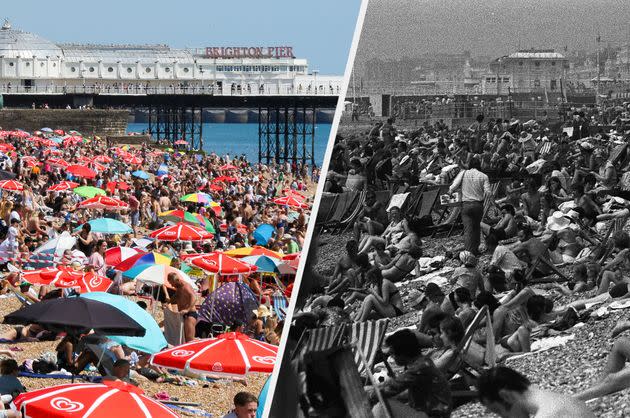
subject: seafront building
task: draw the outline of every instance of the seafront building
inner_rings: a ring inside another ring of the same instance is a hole
[[[336,95],[340,93],[343,76],[321,75],[318,71],[309,69],[307,59],[295,57],[291,46],[253,47],[228,46],[193,49],[177,49],[164,45],[118,45],[58,44],[31,33],[12,28],[10,22],[6,21],[0,29],[0,93],[58,93],[84,90],[88,93],[131,94],[165,94],[174,93],[232,95],[306,95],[317,94]]]

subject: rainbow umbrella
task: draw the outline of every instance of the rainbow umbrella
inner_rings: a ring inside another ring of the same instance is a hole
[[[128,258],[123,261],[115,266],[114,265],[114,269],[124,272],[132,268],[137,266],[159,264],[166,265],[170,265],[172,258],[168,256],[155,252],[151,252],[149,253],[141,253],[134,256]]]
[[[201,220],[194,214],[186,211],[180,210],[170,210],[163,212],[159,213],[158,217],[162,218],[163,220],[178,223],[176,222],[181,222],[188,223],[194,225],[198,225],[205,226],[205,221]]]
[[[212,197],[209,195],[205,193],[197,192],[199,193],[194,193],[185,195],[180,198],[180,202],[181,201],[200,203],[208,203],[212,202]]]
[[[193,214],[199,221],[201,226],[205,227],[206,231],[216,234],[216,232],[214,226],[211,221],[207,218],[199,214],[195,213]]]
[[[273,251],[261,246],[255,246],[251,247],[246,247],[238,248],[231,250],[226,251],[223,253],[232,257],[242,258],[243,257],[264,255],[265,256],[278,259],[282,259],[283,256],[280,253]]]
[[[295,274],[295,270],[278,258],[274,258],[263,255],[259,255],[255,256],[249,256],[241,258],[240,260],[248,263],[257,267],[259,272],[273,273],[278,274]]]

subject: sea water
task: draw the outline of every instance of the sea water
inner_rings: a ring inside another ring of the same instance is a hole
[[[254,123],[204,123],[202,128],[203,144],[203,150],[209,153],[213,152],[219,155],[229,154],[231,157],[245,154],[249,161],[254,162],[258,162],[258,124]],[[315,124],[314,154],[315,164],[321,168],[332,124]],[[144,123],[129,123],[127,132],[142,132],[148,130],[148,124]],[[307,147],[311,146],[307,141]]]

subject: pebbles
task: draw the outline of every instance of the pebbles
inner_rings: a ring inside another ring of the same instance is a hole
[[[198,386],[179,386],[167,383],[141,382],[140,386],[150,398],[158,392],[165,391],[172,397],[177,398],[181,401],[196,402],[204,409],[216,417],[221,417],[233,408],[233,398],[239,391],[248,391],[257,396],[269,375],[263,374],[252,374],[247,377],[247,387],[240,383],[229,381],[218,381],[214,383],[206,383],[198,380]],[[57,342],[50,341],[48,342],[22,343],[9,345],[18,347],[23,350],[14,353],[19,365],[26,359],[37,359],[45,350],[54,352]],[[71,380],[59,379],[40,379],[19,377],[20,380],[27,390],[31,390],[63,384],[67,384]],[[16,298],[11,297],[0,300],[0,318],[20,308],[20,304]],[[6,331],[11,326],[0,324],[0,332]],[[2,348],[8,347],[4,344]]]
[[[509,366],[526,375],[534,383],[545,389],[568,394],[576,393],[593,385],[600,377],[606,363],[607,356],[615,340],[619,338],[630,338],[630,331],[626,331],[614,340],[610,338],[610,332],[618,320],[630,318],[630,309],[612,311],[608,318],[597,320],[590,318],[584,325],[570,330],[576,337],[564,346],[552,349],[543,353],[536,354],[510,361]],[[341,254],[345,253],[345,242],[352,237],[350,233],[332,236],[326,233],[320,237],[320,243],[326,243],[319,248],[317,271],[326,274],[331,274]],[[608,418],[630,416],[630,388],[622,391],[587,403],[593,410],[596,416]],[[445,248],[458,248],[461,244],[461,237],[424,240],[424,251],[426,255],[442,254]],[[455,418],[492,416],[477,402],[459,407],[453,414]],[[419,320],[419,312],[410,312],[391,320],[388,332],[398,328],[413,325]],[[575,300],[593,296],[592,291],[581,295],[568,297],[559,295],[554,297],[555,305],[559,306]],[[409,288],[400,290],[406,306],[409,311],[409,301],[419,294],[415,283]],[[482,255],[479,260],[479,268],[485,266],[490,260],[490,255]],[[454,268],[460,264],[450,259],[446,265]],[[562,268],[563,273],[570,274],[570,268]]]

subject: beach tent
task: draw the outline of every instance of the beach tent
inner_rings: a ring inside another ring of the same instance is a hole
[[[271,237],[273,236],[275,230],[273,226],[269,224],[261,224],[253,233],[253,237],[258,245],[266,245]]]

